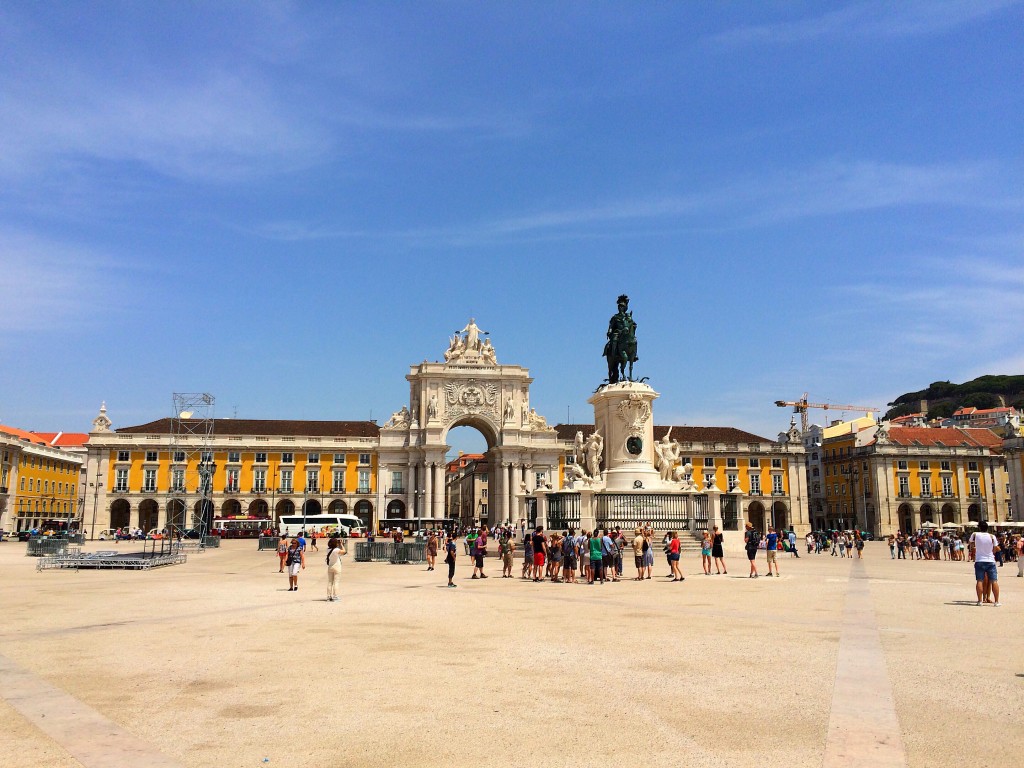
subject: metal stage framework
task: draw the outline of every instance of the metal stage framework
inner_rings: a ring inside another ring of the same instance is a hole
[[[212,446],[215,398],[210,393],[172,393],[173,409],[170,434],[170,455],[167,502],[168,536],[160,548],[168,553],[174,550],[175,531],[191,530],[202,548],[213,519],[212,480],[216,468]]]

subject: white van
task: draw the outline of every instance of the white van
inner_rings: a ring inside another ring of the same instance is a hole
[[[348,514],[324,514],[304,516],[300,515],[283,516],[279,519],[280,533],[295,537],[301,530],[329,533],[338,532],[348,536],[362,536],[366,535],[366,529],[361,520],[357,516]]]

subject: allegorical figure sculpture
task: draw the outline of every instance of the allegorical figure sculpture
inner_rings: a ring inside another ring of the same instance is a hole
[[[607,341],[603,352],[608,364],[608,383],[612,384],[625,380],[632,380],[632,366],[637,360],[636,324],[628,310],[629,297],[621,294],[617,299],[618,312],[610,319],[607,334]]]

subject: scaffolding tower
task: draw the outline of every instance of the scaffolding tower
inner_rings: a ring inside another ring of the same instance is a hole
[[[165,541],[169,547],[176,539],[179,531],[197,539],[201,548],[212,525],[214,510],[212,498],[212,479],[216,469],[212,444],[215,399],[210,393],[172,393],[173,413],[171,420],[168,494],[166,507],[168,536]]]

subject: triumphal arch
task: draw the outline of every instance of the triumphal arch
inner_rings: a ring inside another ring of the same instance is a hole
[[[450,338],[443,362],[425,362],[412,366],[407,376],[410,400],[381,427],[378,460],[378,509],[387,511],[380,518],[401,516],[406,519],[437,520],[445,519],[445,474],[448,431],[457,426],[472,426],[485,437],[490,475],[487,523],[515,523],[520,517],[516,498],[534,493],[539,483],[557,483],[558,462],[561,451],[555,429],[530,405],[530,386],[533,381],[527,368],[499,363],[489,336],[471,318],[465,327]],[[389,478],[403,476],[409,486],[391,497],[387,496]]]

